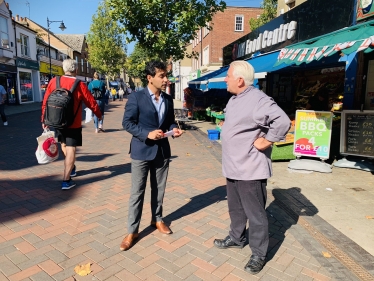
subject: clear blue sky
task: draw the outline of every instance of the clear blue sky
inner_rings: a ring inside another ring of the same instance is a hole
[[[52,21],[56,21],[63,20],[67,29],[63,32],[58,28],[60,23],[52,23],[50,26],[53,33],[76,34],[86,34],[90,28],[92,17],[96,12],[100,0],[6,0],[9,4],[11,10],[14,16],[18,15],[21,17],[27,17],[39,24],[47,28],[47,17]],[[262,0],[226,0],[227,6],[242,6],[257,7],[261,4]],[[134,43],[131,43],[128,47],[128,54],[132,53]]]

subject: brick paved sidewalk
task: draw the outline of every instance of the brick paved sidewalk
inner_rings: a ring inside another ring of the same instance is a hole
[[[170,236],[161,234],[148,227],[151,219],[149,203],[145,204],[141,226],[141,239],[127,252],[119,252],[119,244],[126,233],[127,207],[130,189],[130,159],[128,155],[130,135],[121,129],[124,102],[115,101],[110,104],[104,120],[105,133],[94,134],[93,123],[85,124],[83,131],[83,147],[78,150],[76,188],[66,191],[60,189],[63,165],[61,155],[59,161],[46,165],[37,165],[34,153],[37,144],[35,138],[41,134],[38,111],[12,116],[12,127],[0,127],[0,263],[0,280],[110,280],[300,280],[359,280],[356,276],[362,272],[368,273],[368,268],[362,267],[360,272],[349,270],[335,257],[325,258],[321,252],[331,253],[331,247],[312,235],[301,216],[315,216],[312,205],[298,190],[287,190],[269,189],[268,211],[271,237],[268,262],[260,274],[253,276],[242,270],[250,255],[250,248],[223,250],[215,249],[212,243],[215,238],[221,238],[227,235],[229,227],[225,187],[225,180],[222,176],[218,144],[210,142],[197,131],[189,131],[180,139],[171,140],[172,150],[172,159],[164,205],[165,222],[169,222],[174,233]],[[92,262],[92,273],[84,277],[74,274],[74,266]],[[363,280],[373,280],[371,274],[359,277]],[[146,202],[149,202],[149,189],[147,189]]]

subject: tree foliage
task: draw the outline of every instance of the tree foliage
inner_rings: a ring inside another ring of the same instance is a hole
[[[114,75],[124,68],[124,64],[126,59],[126,46],[124,43],[124,38],[120,27],[117,22],[113,21],[110,15],[110,9],[106,1],[104,1],[98,5],[97,13],[92,18],[92,23],[90,27],[90,30],[87,35],[87,40],[89,47],[89,55],[88,60],[90,63],[98,72],[109,75]]]
[[[196,36],[196,32],[202,27],[205,27],[207,23],[211,21],[214,14],[225,9],[226,3],[221,0],[128,0],[106,0],[111,8],[111,15],[114,20],[121,23],[125,33],[127,42],[138,41],[144,49],[151,51],[163,61],[170,58],[177,60],[182,59],[187,55],[186,50],[186,45]],[[188,54],[192,56],[197,54]]]
[[[277,0],[263,0],[260,7],[263,8],[263,12],[259,17],[258,19],[252,18],[249,21],[249,23],[251,30],[254,30],[270,21],[276,17],[277,13]]]
[[[135,44],[133,52],[129,56],[127,59],[125,64],[126,72],[130,77],[142,79],[141,80],[144,86],[145,84],[146,86],[147,82],[144,73],[146,62],[151,60],[154,59],[158,59],[156,55],[148,50],[144,48],[138,43],[136,44]]]

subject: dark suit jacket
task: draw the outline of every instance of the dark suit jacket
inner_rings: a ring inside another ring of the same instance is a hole
[[[161,129],[164,133],[177,127],[174,114],[173,100],[171,96],[165,93],[162,93],[165,105],[164,119],[161,125],[159,125],[158,115],[147,87],[139,92],[134,92],[128,96],[128,100],[126,104],[125,111],[122,124],[124,129],[128,132],[133,135],[130,146],[131,158],[135,160],[154,160],[157,154],[159,148],[160,148],[165,159],[171,157],[171,153],[168,138],[164,138],[159,140],[151,140],[147,138],[149,132],[159,129]]]

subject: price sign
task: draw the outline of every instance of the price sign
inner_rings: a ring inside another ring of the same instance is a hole
[[[295,156],[306,156],[319,158],[324,159],[328,159],[329,157],[331,137],[332,116],[331,112],[316,111],[304,110],[297,110],[296,113],[295,125],[294,150],[293,152]]]
[[[365,111],[363,112],[350,110],[348,111],[343,111],[342,114],[341,142],[340,147],[340,153],[344,155],[348,155],[368,157],[374,157],[374,111]]]

